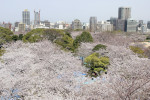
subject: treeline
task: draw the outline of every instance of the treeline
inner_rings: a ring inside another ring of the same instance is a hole
[[[3,44],[8,43],[14,41],[21,40],[26,43],[28,42],[31,43],[42,41],[42,40],[47,39],[54,43],[55,43],[61,46],[63,49],[68,50],[74,52],[75,52],[78,47],[79,46],[81,42],[92,42],[93,40],[93,39],[90,33],[88,32],[84,32],[74,40],[71,36],[71,35],[68,31],[64,30],[50,29],[34,29],[26,34],[25,35],[21,34],[17,35],[14,35],[13,32],[8,29],[1,27],[0,28],[0,46],[1,48]]]
[[[29,32],[25,35],[24,35],[22,40],[24,41],[22,42],[28,42],[32,43],[36,42],[41,41],[44,39],[47,39],[54,43],[56,43],[56,44],[61,46],[62,48],[63,49],[68,50],[74,52],[75,52],[78,47],[79,47],[81,42],[92,42],[93,40],[93,39],[90,33],[88,32],[84,32],[80,35],[75,38],[77,39],[73,39],[71,35],[72,34],[64,30],[50,29],[36,29],[32,30],[31,32]]]

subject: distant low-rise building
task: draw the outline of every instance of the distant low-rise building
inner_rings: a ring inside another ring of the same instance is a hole
[[[147,24],[147,28],[150,29],[150,21],[148,21]]]
[[[113,30],[117,30],[117,22],[118,18],[112,17],[111,16],[110,20],[107,20],[111,23],[109,24],[113,24]]]
[[[109,24],[111,23],[106,21],[100,21],[102,22],[98,22],[97,26],[97,30],[101,32],[109,31],[113,31],[113,24]]]
[[[141,27],[141,32],[144,33],[142,34],[147,33],[147,24],[143,24]]]
[[[137,32],[137,30],[138,22],[135,20],[127,20],[126,25],[126,32]]]
[[[19,32],[24,32],[25,30],[25,24],[23,23],[19,23],[18,27],[20,28],[18,28]]]
[[[5,23],[4,26],[4,28],[10,29],[11,31],[12,25],[11,23]]]
[[[89,30],[89,23],[83,23],[83,27],[82,25],[83,28],[81,29],[85,30]]]
[[[72,23],[72,29],[74,30],[78,29],[82,29],[82,25],[79,19],[75,19]]]
[[[40,22],[40,23],[45,25],[45,27],[49,27],[50,29],[50,22],[47,20],[43,21]]]
[[[15,27],[18,27],[20,22],[15,22]]]
[[[45,29],[49,29],[51,27],[48,27],[44,24],[46,23],[40,22],[40,24],[35,26],[34,25],[34,29],[41,28]]]

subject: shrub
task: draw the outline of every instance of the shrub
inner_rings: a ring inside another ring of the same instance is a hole
[[[107,57],[100,57],[98,53],[94,53],[85,58],[86,66],[88,68],[90,68],[88,72],[90,75],[95,77],[102,74],[103,72],[107,72],[108,67],[107,67],[109,64],[109,58]]]
[[[83,42],[93,42],[93,39],[90,33],[85,31],[81,33],[83,34],[80,35],[80,41]]]
[[[80,36],[77,36],[73,43],[74,48],[78,48],[81,42]]]
[[[2,56],[5,52],[5,50],[1,48],[0,49],[0,56]]]
[[[12,40],[16,41],[20,39],[19,38],[17,35],[13,35],[12,38]]]
[[[100,44],[96,45],[92,50],[93,51],[98,51],[100,49],[105,49],[105,51],[107,46]]]
[[[149,34],[146,38],[146,40],[150,40],[150,36]]]
[[[22,40],[23,38],[23,34],[19,34],[19,40]]]
[[[65,32],[66,35],[72,38],[71,33],[67,32]]]
[[[77,48],[79,47],[77,46],[79,46],[81,42],[93,42],[93,39],[90,33],[85,31],[83,32],[82,33],[82,34],[76,37],[76,38],[73,43],[74,47]]]
[[[130,51],[131,49],[134,53],[138,54],[139,57],[146,57],[143,50],[141,48],[134,46],[130,46]]]

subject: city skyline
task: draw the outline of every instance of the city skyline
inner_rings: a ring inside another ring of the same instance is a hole
[[[0,22],[6,21],[4,22],[11,22],[22,21],[22,16],[21,12],[25,9],[28,9],[30,12],[30,16],[32,23],[34,20],[34,10],[40,10],[41,12],[41,20],[49,20],[50,22],[54,22],[62,20],[64,21],[71,22],[75,19],[79,19],[82,22],[89,22],[89,18],[92,16],[96,16],[99,22],[101,20],[107,20],[111,18],[109,17],[118,17],[118,8],[121,7],[131,7],[131,10],[132,14],[131,18],[137,20],[144,20],[149,21],[150,19],[150,14],[147,13],[147,9],[149,9],[150,8],[148,4],[150,3],[150,1],[148,0],[124,0],[118,0],[100,1],[92,0],[94,1],[86,0],[78,1],[80,0],[73,1],[65,0],[61,1],[55,0],[56,1],[46,0],[41,0],[43,1],[37,0],[31,0],[33,1],[25,0],[27,1],[14,0],[12,1],[6,0],[1,2],[4,4],[0,6],[0,8],[4,10],[1,10],[0,13],[0,17],[1,15]]]

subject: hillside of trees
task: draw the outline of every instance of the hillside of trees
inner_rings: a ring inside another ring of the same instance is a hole
[[[143,35],[136,33],[131,34],[127,33],[113,33],[109,32],[101,33],[92,33],[85,31],[81,31],[69,32],[65,30],[47,29],[35,29],[31,31],[24,35],[17,35],[13,34],[10,30],[0,27],[0,94],[0,99],[5,100],[9,100],[13,99],[20,100],[149,100],[150,98],[150,47],[145,47],[141,42],[149,41],[149,35]]]

